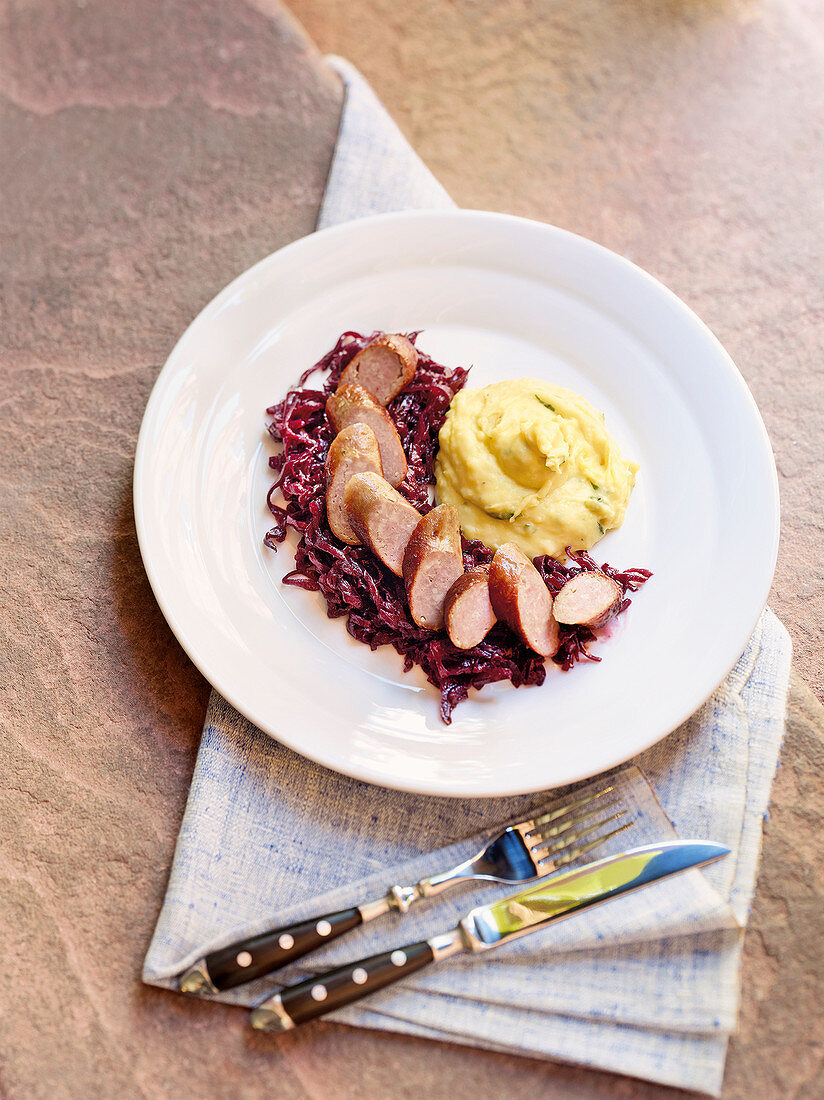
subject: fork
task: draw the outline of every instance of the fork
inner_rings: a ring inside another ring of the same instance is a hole
[[[408,886],[393,885],[384,896],[355,907],[267,931],[216,950],[197,961],[181,975],[177,986],[183,993],[214,994],[242,984],[279,969],[352,930],[393,910],[404,915],[418,899],[433,897],[462,882],[480,880],[507,883],[519,883],[540,879],[597,847],[633,824],[629,821],[604,834],[594,835],[596,831],[626,815],[623,809],[603,818],[603,813],[618,804],[617,799],[600,801],[615,789],[609,785],[595,793],[563,805],[552,804],[528,820],[509,825],[473,857],[448,870]]]

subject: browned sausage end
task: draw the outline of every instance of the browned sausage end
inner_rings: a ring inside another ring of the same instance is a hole
[[[357,473],[348,479],[344,492],[344,505],[348,520],[355,534],[379,559],[383,564],[399,577],[403,575],[403,561],[407,543],[421,518],[420,513],[391,486],[386,479],[374,473]]]
[[[371,393],[379,403],[385,406],[411,381],[417,367],[418,354],[413,344],[402,334],[381,334],[354,357],[342,372],[341,383],[357,383]]]
[[[459,649],[470,649],[479,644],[496,622],[496,616],[491,603],[489,592],[489,581],[490,565],[483,564],[473,568],[458,578],[449,589],[444,602],[444,622],[451,641]]]
[[[463,564],[458,516],[450,505],[440,505],[432,510],[420,520],[410,538],[403,559],[403,574],[411,616],[416,624],[426,629],[437,630],[443,626],[444,600],[452,585],[463,574]]]
[[[327,517],[331,529],[340,540],[353,546],[360,542],[349,521],[344,502],[344,494],[347,483],[354,474],[368,472],[382,475],[382,468],[377,438],[368,424],[354,423],[340,431],[330,446],[325,465],[327,489],[326,493]]]
[[[533,564],[513,542],[498,548],[491,564],[489,582],[490,599],[496,615],[521,637],[525,644],[542,656],[551,656],[557,651],[559,643],[559,626],[553,615],[553,599],[540,574]]]
[[[555,619],[561,624],[586,626],[591,629],[602,627],[619,609],[623,599],[623,591],[615,581],[601,573],[594,571],[585,571],[567,581],[555,597],[553,611]]]
[[[338,433],[353,423],[365,423],[372,429],[378,442],[384,478],[395,487],[403,481],[407,472],[407,462],[395,424],[383,406],[362,386],[353,382],[343,383],[327,398],[326,411],[333,428]]]

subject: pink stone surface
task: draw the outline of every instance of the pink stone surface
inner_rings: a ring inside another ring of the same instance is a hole
[[[138,554],[131,503],[134,445],[151,384],[181,331],[213,294],[252,262],[314,227],[342,103],[340,87],[291,16],[273,0],[51,0],[0,0],[0,257],[3,278],[0,377],[0,544],[4,561],[0,803],[0,1094],[4,1099],[192,1096],[213,1098],[500,1097],[663,1099],[681,1094],[606,1074],[323,1023],[278,1039],[249,1033],[240,1012],[141,986],[138,974],[162,899],[209,690],[181,651],[154,603]],[[705,318],[733,355],[758,399],[776,449],[784,506],[784,538],[772,603],[794,635],[797,671],[822,695],[821,339],[822,9],[810,0],[537,3],[519,0],[292,2],[319,46],[355,60],[459,203],[531,215],[581,232],[625,253],[668,283]],[[824,1094],[821,1004],[824,930],[824,721],[815,697],[796,676],[745,955],[741,1029],[731,1046],[724,1096],[811,1099]]]

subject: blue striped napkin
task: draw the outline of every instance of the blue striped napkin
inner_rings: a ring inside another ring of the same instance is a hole
[[[633,827],[612,842],[613,849],[678,835],[709,838],[730,846],[733,855],[701,872],[693,871],[506,946],[482,960],[455,958],[333,1015],[344,1023],[583,1064],[715,1095],[720,1092],[728,1037],[737,1025],[741,942],[754,890],[761,834],[783,731],[791,648],[787,632],[767,609],[736,667],[707,703],[681,728],[620,771],[614,780],[633,816]],[[480,836],[501,822],[524,816],[551,796],[542,793],[503,799],[439,799],[385,790],[327,771],[265,736],[213,692],[165,899],[142,973],[145,982],[173,988],[174,977],[205,952],[270,926],[323,913],[382,894],[393,883],[410,883],[477,850]],[[403,209],[450,207],[452,201],[410,147],[362,78],[343,59],[329,59],[348,89],[319,228],[369,214]],[[294,965],[279,978],[291,982],[348,959],[415,940],[451,926],[464,912],[501,889],[456,890],[401,917],[386,918]],[[218,998],[239,1005],[254,1004],[274,988],[272,979],[263,979]]]

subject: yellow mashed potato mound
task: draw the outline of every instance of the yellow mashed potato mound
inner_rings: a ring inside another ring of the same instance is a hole
[[[531,558],[544,553],[563,561],[565,546],[588,550],[608,531],[622,525],[638,466],[623,459],[619,446],[606,430],[603,416],[575,392],[534,379],[527,378],[459,391],[453,400],[439,436],[440,448],[436,463],[436,494],[438,501],[456,508],[464,534],[494,548],[513,541]]]

